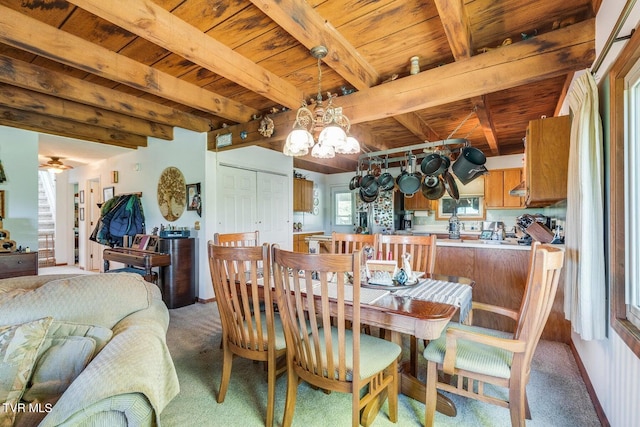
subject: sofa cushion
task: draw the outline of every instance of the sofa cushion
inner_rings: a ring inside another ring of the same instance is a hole
[[[44,341],[48,329],[53,319],[48,317],[18,325],[0,326],[0,427],[13,424],[15,414],[14,409],[22,396],[29,380],[40,348]]]
[[[38,358],[31,380],[31,386],[24,394],[23,400],[27,402],[40,402],[44,403],[55,402],[59,397],[84,369],[91,360],[95,350],[96,344],[95,340],[89,337],[67,336],[68,337],[53,338],[49,339],[50,344]]]
[[[54,320],[49,329],[44,343],[40,352],[41,355],[51,344],[51,339],[72,336],[83,337],[87,337],[91,338],[95,341],[96,345],[94,353],[92,357],[102,349],[113,336],[113,331],[110,329],[102,326],[60,321]]]
[[[120,273],[104,273],[77,276],[50,281],[1,303],[0,310],[3,314],[3,324],[19,324],[46,316],[50,316],[58,320],[104,326],[110,329],[123,318],[135,312],[148,308],[156,295],[161,296],[158,287],[144,281],[138,274]]]

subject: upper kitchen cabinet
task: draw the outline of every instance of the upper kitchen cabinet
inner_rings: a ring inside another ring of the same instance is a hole
[[[567,195],[568,160],[569,156],[570,134],[570,116],[560,116],[530,121],[526,134],[525,149],[525,206],[530,207],[541,207],[548,206],[562,200],[566,199]]]
[[[431,200],[424,197],[422,193],[419,191],[410,197],[404,196],[404,205],[404,209],[409,211],[432,210],[435,208],[434,204]],[[398,192],[400,196],[404,195],[402,193]]]
[[[484,199],[486,209],[509,208],[522,208],[524,205],[523,197],[510,195],[510,190],[522,183],[523,173],[521,168],[513,168],[511,169],[501,169],[491,170],[485,176]]]
[[[313,212],[313,181],[300,178],[293,178],[293,212]]]

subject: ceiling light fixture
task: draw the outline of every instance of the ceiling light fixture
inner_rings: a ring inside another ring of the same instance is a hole
[[[45,169],[51,172],[56,173],[60,173],[66,170],[72,169],[72,166],[65,165],[60,161],[60,157],[55,157],[51,156],[49,161],[46,163],[40,164],[40,169]]]
[[[285,142],[283,153],[289,156],[305,156],[312,147],[311,156],[319,158],[333,158],[337,154],[355,154],[360,152],[360,145],[356,138],[349,135],[350,121],[342,112],[342,108],[333,106],[333,99],[338,96],[328,93],[328,100],[326,109],[323,105],[321,84],[322,82],[321,59],[325,57],[328,52],[326,46],[318,46],[311,49],[311,55],[318,60],[318,92],[313,110],[309,109],[304,100],[302,106],[298,109],[293,127]]]

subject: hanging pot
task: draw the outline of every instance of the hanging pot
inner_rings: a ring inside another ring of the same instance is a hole
[[[392,175],[388,171],[388,158],[385,161],[385,172],[378,177],[378,181],[379,189],[383,191],[388,191],[393,189],[395,183]]]
[[[401,175],[398,181],[398,187],[402,193],[408,196],[412,196],[420,189],[421,183],[421,178],[420,174],[412,171],[403,175]]]
[[[444,172],[443,177],[444,183],[446,190],[451,198],[457,201],[459,200],[459,193],[457,185],[454,178],[452,174],[447,171]]]
[[[422,173],[426,175],[437,176],[441,175],[450,165],[450,161],[449,157],[436,153],[431,153],[423,158],[421,165],[421,169]]]
[[[371,173],[369,172],[365,175],[364,175],[360,181],[360,188],[363,189],[369,193],[371,193],[378,190],[378,185],[376,177]]]
[[[462,149],[459,157],[457,158],[452,167],[453,172],[464,186],[476,178],[484,174],[488,173],[488,171],[484,165],[486,162],[486,157],[482,151],[474,147],[469,146]]]
[[[351,179],[349,185],[349,189],[353,191],[354,190],[359,187],[360,182],[361,178],[360,169],[360,164],[358,164],[356,175]]]
[[[377,198],[378,194],[377,195],[377,190],[375,194],[367,194],[362,187],[359,190],[359,194],[362,201],[366,203],[370,203],[374,202]]]
[[[441,198],[445,193],[445,187],[444,182],[441,177],[433,177],[427,176],[422,184],[421,190],[424,197],[430,200],[436,200]]]

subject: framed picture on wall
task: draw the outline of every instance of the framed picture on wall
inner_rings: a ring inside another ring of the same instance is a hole
[[[5,192],[4,190],[0,190],[0,219],[4,218],[5,214]]]
[[[187,192],[187,211],[197,211],[198,215],[201,215],[201,186],[200,182],[195,184],[190,184],[186,185]]]
[[[79,208],[79,219],[80,221],[84,221],[85,217],[84,212],[84,208]]]
[[[84,194],[84,190],[80,190],[79,193],[79,202],[80,204],[84,204],[85,200]]]
[[[103,202],[105,202],[113,198],[114,196],[114,188],[113,186],[111,187],[107,187],[103,189]]]

